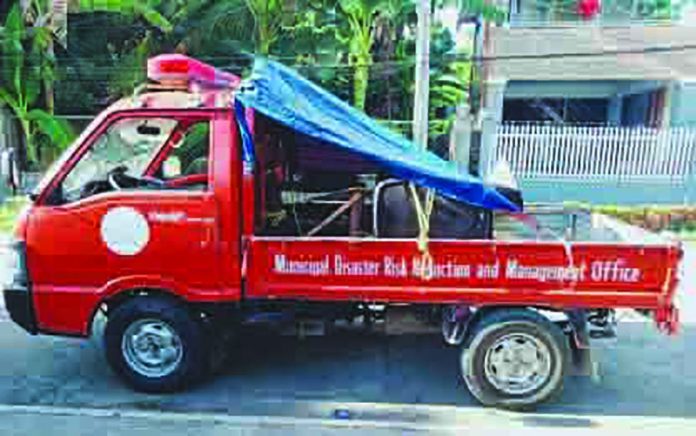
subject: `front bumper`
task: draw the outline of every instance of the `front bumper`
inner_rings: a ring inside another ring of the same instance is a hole
[[[3,290],[5,305],[11,319],[25,330],[31,334],[37,334],[37,328],[35,319],[33,303],[29,288],[18,288],[8,287]]]
[[[12,320],[28,332],[35,335],[38,331],[37,327],[32,294],[32,287],[28,277],[26,257],[26,246],[24,242],[20,241],[15,241],[9,247],[9,251],[10,280],[4,284],[3,291],[6,308]]]

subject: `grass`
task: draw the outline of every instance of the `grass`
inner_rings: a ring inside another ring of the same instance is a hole
[[[13,230],[16,218],[28,201],[25,197],[10,197],[0,205],[0,235],[9,235]]]
[[[696,242],[696,231],[692,230],[685,230],[687,231],[678,232],[676,233],[677,237],[681,239],[682,240],[692,242]]]
[[[584,203],[568,202],[563,205],[568,208],[577,208],[588,209],[595,212],[612,216],[618,219],[637,225],[649,227],[649,218],[658,219],[658,226],[661,218],[667,218],[665,230],[671,232],[680,239],[687,241],[696,241],[696,207],[692,205],[662,205],[640,206],[596,205],[595,206]]]

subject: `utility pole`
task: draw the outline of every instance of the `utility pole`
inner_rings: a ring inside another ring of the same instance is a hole
[[[416,58],[415,75],[415,86],[413,116],[413,139],[415,143],[424,149],[428,148],[428,117],[429,95],[429,71],[430,49],[429,41],[430,37],[431,0],[419,0],[417,6]]]
[[[463,104],[458,108],[450,138],[450,159],[456,161],[462,170],[474,175],[480,176],[483,172],[481,166],[482,149],[484,145],[484,127],[485,109],[487,105],[487,85],[489,74],[489,67],[483,59],[490,52],[491,38],[489,37],[490,23],[484,20],[483,15],[480,11],[474,20],[475,25],[473,38],[472,57],[472,63],[469,81],[469,95],[468,104]],[[490,4],[490,0],[483,0],[484,7]]]
[[[48,24],[52,34],[64,48],[67,48],[67,31],[68,9],[68,0],[52,0],[49,12],[50,16],[50,20]],[[49,113],[53,114],[55,109],[55,92],[52,79],[45,79],[44,84],[45,90],[46,108]],[[48,42],[47,53],[51,58],[55,58],[54,38],[50,37]]]
[[[471,172],[476,175],[481,175],[481,161],[484,111],[487,106],[487,91],[486,87],[489,79],[489,65],[481,58],[490,53],[491,44],[490,33],[490,22],[480,14],[476,22],[476,27],[474,40],[473,55],[474,60],[470,88],[471,113],[473,123],[471,133],[470,148],[471,146],[470,167]],[[484,0],[484,5],[489,5],[491,0]]]
[[[67,30],[68,12],[68,0],[52,0],[52,5],[51,24],[53,32],[56,37],[58,42],[62,47],[67,48],[67,36],[68,28]]]

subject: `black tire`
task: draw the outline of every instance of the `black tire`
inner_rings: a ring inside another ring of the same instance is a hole
[[[527,309],[500,309],[487,314],[478,322],[463,349],[461,357],[462,376],[471,394],[484,406],[518,410],[529,410],[556,396],[562,391],[564,379],[568,366],[568,352],[564,335],[560,328],[535,311]],[[530,387],[530,391],[518,392],[507,391],[496,386],[494,382],[495,375],[488,376],[486,372],[486,356],[489,351],[495,353],[494,347],[501,347],[499,340],[516,336],[529,339],[543,350],[549,363],[548,373],[541,378],[540,385]]]
[[[120,305],[109,315],[104,334],[104,342],[107,361],[115,372],[129,385],[136,390],[149,393],[161,393],[179,390],[200,380],[207,371],[208,365],[208,350],[202,328],[184,305],[172,299],[161,297],[142,296],[134,298]],[[137,323],[149,322],[149,320],[155,320],[165,325],[178,336],[176,343],[180,351],[172,370],[161,376],[146,375],[136,370],[132,364],[128,363],[127,353],[124,349],[124,337],[129,327]]]

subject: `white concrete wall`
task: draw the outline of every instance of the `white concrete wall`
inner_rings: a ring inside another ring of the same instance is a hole
[[[670,116],[672,125],[683,125],[687,124],[696,125],[696,80],[692,81],[682,81],[674,84],[671,97],[671,109]]]
[[[605,27],[588,24],[559,27],[537,28],[495,27],[491,29],[492,42],[487,55],[493,58],[490,62],[493,77],[505,80],[543,80],[547,81],[594,80],[678,80],[693,76],[696,66],[696,25],[639,25],[615,27]],[[573,56],[553,56],[560,54],[610,52],[606,55],[585,57]],[[645,49],[681,47],[677,50],[654,52],[646,52]],[[632,53],[611,54],[620,50]],[[522,59],[513,57],[528,56]]]

